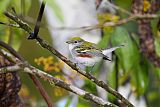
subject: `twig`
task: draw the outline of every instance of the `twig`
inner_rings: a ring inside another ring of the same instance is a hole
[[[4,22],[0,22],[0,24],[12,27],[20,28],[19,25],[15,24],[9,24]]]
[[[112,26],[118,26],[134,20],[139,19],[144,19],[142,18],[147,19],[157,18],[160,17],[160,15],[152,14],[143,14],[145,15],[138,14],[140,15],[136,14],[132,14],[131,16],[125,19],[120,20],[117,22],[107,22],[101,25],[97,24],[88,26],[74,27],[68,27],[64,26],[60,27],[52,27],[53,30],[79,30],[83,29],[83,31],[88,31],[98,29],[105,27]],[[15,24],[9,24],[2,22],[0,22],[0,24],[3,24],[8,26],[20,28],[19,25]],[[30,19],[31,21],[31,18]]]
[[[41,83],[37,78],[37,77],[32,74],[29,74],[30,77],[36,86],[37,90],[38,89],[45,100],[48,106],[49,107],[54,107],[53,103],[47,92],[45,90]]]
[[[13,31],[12,27],[9,27],[9,35],[8,44],[11,45],[12,45],[13,41]],[[9,21],[10,23],[10,18]]]
[[[95,29],[100,29],[106,27],[111,27],[112,25],[112,27],[121,25],[129,22],[132,21],[139,19],[151,19],[160,17],[160,15],[150,14],[143,14],[145,15],[137,14],[133,14],[133,15],[125,19],[122,19],[117,22],[106,22],[102,24],[98,24],[90,26],[85,26],[84,28],[86,29],[83,31],[89,31]]]
[[[21,70],[22,71],[29,73],[33,75],[35,75],[41,77],[43,79],[48,81],[49,82],[53,82],[54,84],[55,85],[63,88],[80,96],[87,100],[91,101],[97,104],[102,106],[117,107],[117,106],[111,103],[105,101],[101,98],[94,95],[81,89],[70,84],[68,84],[61,80],[53,77],[53,76],[38,69],[34,67],[29,65],[22,62],[20,63],[19,63],[13,66],[5,67],[4,67],[0,69],[0,73],[12,72]],[[7,56],[13,59],[14,61],[15,57],[12,56]],[[17,62],[19,62],[18,60]]]
[[[92,30],[100,29],[105,27],[109,27],[112,26],[112,27],[116,26],[120,26],[121,25],[129,22],[132,21],[139,19],[150,19],[159,18],[160,16],[160,15],[152,14],[143,14],[145,15],[137,14],[133,14],[127,18],[119,20],[120,21],[114,22],[106,22],[102,24],[97,24],[88,26],[74,27],[64,27],[66,26],[58,27],[52,27],[53,30],[83,30],[80,32],[84,32]]]
[[[38,36],[36,40],[40,43],[40,44],[42,47],[48,50],[63,61],[73,69],[75,70],[89,79],[99,86],[106,90],[108,92],[112,94],[119,99],[124,103],[127,105],[132,107],[133,105],[119,93],[110,87],[105,83],[102,81],[97,79],[97,78],[90,74],[85,72],[85,71],[80,70],[75,64],[66,58],[66,57],[59,53],[59,52],[49,45],[49,44],[39,37]],[[9,18],[16,22],[16,23],[20,25],[20,27],[30,34],[32,33],[32,30],[27,23],[24,22],[10,13],[8,12],[3,13]]]
[[[96,11],[98,9],[102,1],[103,0],[97,0],[95,1],[96,7]]]
[[[115,54],[115,61],[116,59],[115,64],[115,90],[118,91],[119,83],[119,77],[118,79],[119,75],[118,62],[119,60],[117,56]]]
[[[36,86],[37,88],[40,92],[43,97],[48,105],[48,107],[54,107],[54,106],[49,96],[45,90],[40,82],[36,77],[36,76],[29,74],[30,77]],[[24,63],[27,62],[22,58],[24,57],[22,57],[10,46],[2,41],[0,41],[0,46],[4,47],[6,49],[13,55]]]
[[[112,27],[121,25],[129,22],[132,21],[139,19],[150,19],[159,18],[160,16],[160,15],[152,14],[142,14],[144,15],[138,14],[132,14],[131,16],[125,19],[122,19],[117,22],[106,22],[103,24],[97,24],[89,26],[75,27],[53,27],[53,29],[60,30],[76,30],[85,29],[82,31],[86,32],[85,31],[95,30],[96,29],[100,29],[105,27],[109,27],[112,26]]]
[[[139,19],[149,19],[156,18],[160,17],[159,15],[151,14],[145,14],[143,15],[139,14],[135,14],[125,19],[120,20],[117,22],[107,22],[103,24],[103,27],[114,26],[116,26],[124,24],[130,21],[131,21]]]
[[[115,78],[115,89],[118,93],[119,83],[119,74],[118,63],[119,59],[118,58],[115,54],[114,52],[115,58],[115,76],[114,74]],[[120,105],[117,99],[115,99],[115,104],[116,104]]]

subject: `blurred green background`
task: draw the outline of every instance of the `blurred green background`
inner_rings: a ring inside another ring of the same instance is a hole
[[[102,61],[95,66],[92,74],[98,78],[103,80],[109,84],[113,88],[117,90],[134,104],[136,105],[140,105],[144,107],[160,107],[160,69],[156,67],[140,52],[139,45],[138,25],[137,25],[136,21],[132,21],[117,27],[106,27],[101,30],[101,35],[98,35],[100,39],[98,43],[99,47],[104,48],[111,45],[116,46],[124,43],[125,47],[116,51],[112,57],[113,61],[106,64],[106,61]],[[84,78],[79,76],[78,80],[76,72],[72,70],[49,52],[42,48],[40,46],[36,41],[32,40],[27,40],[28,34],[21,29],[17,28],[9,27],[4,25],[0,25],[0,40],[4,41],[10,45],[16,50],[32,65],[65,81],[73,84],[83,89],[101,97],[111,102],[116,103],[117,99],[110,94],[106,93],[101,93],[100,89],[94,84],[90,81]],[[34,28],[40,5],[40,0],[0,0],[0,21],[3,22],[15,24],[14,22],[3,15],[3,11],[9,11],[13,13],[13,8],[15,9],[16,15],[29,24],[33,28]],[[57,107],[98,107],[94,104],[76,96],[58,87],[53,86],[52,84],[40,79],[40,80],[52,99],[53,103]],[[37,90],[32,81],[27,74],[19,72],[23,84],[21,89],[20,94],[26,105],[31,106],[43,107],[47,106],[40,94]],[[67,2],[67,1],[63,0],[46,0],[47,4],[47,8],[54,13],[54,19],[65,25],[66,21],[65,19],[70,16],[64,15],[63,5],[58,5],[62,2]],[[46,14],[50,15],[49,10],[46,10],[41,23],[41,28],[39,34],[44,39],[49,43],[54,46],[54,40],[59,37],[53,36],[50,30],[53,29],[48,22],[49,19]],[[98,23],[103,23],[109,21],[115,22],[123,18],[129,17],[128,15],[120,11],[116,10],[116,14],[108,13],[103,13],[99,12],[94,9],[93,12],[95,12],[95,18]],[[160,55],[160,39],[158,33],[157,27],[158,19],[154,19],[152,22],[152,29],[154,36],[157,55]],[[131,10],[132,0],[112,0],[116,5],[129,11]],[[81,2],[94,3],[89,0],[84,1],[82,0],[78,0],[77,3]],[[72,2],[76,4],[76,1],[70,0],[68,2]],[[69,71],[72,75],[65,73],[65,71]],[[56,46],[55,48],[59,50],[60,47]],[[82,34],[83,36],[83,29],[80,29]],[[66,32],[60,30],[59,32],[65,33]],[[87,8],[82,8],[83,12]],[[82,14],[82,18],[87,16]],[[61,38],[65,41],[66,37]],[[61,41],[61,44],[68,45],[62,42]],[[66,5],[70,6],[69,3],[66,3]],[[70,9],[77,9],[74,7]],[[77,5],[83,5],[82,3]],[[104,94],[105,96],[100,95]],[[64,55],[66,56],[66,52]],[[95,23],[91,24],[94,25]]]

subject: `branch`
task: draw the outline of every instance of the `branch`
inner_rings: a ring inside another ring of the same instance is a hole
[[[42,47],[48,50],[53,54],[59,58],[63,61],[73,69],[77,71],[79,73],[86,77],[96,84],[104,89],[108,92],[110,93],[119,99],[125,104],[129,106],[133,106],[132,104],[119,93],[110,87],[106,83],[102,81],[97,79],[97,78],[90,74],[85,72],[85,71],[80,70],[76,65],[77,64],[75,64],[69,60],[64,56],[61,54],[56,50],[52,47],[45,41],[39,37],[38,36],[36,40],[40,43],[40,44]],[[32,30],[28,24],[22,21],[22,20],[8,12],[3,13],[9,18],[16,22],[18,24],[19,24],[20,27],[30,34],[32,33]]]
[[[151,14],[143,14],[145,15],[138,14],[134,14],[129,17],[125,19],[123,19],[117,22],[107,22],[103,24],[103,27],[116,26],[124,24],[129,22],[130,21],[131,21],[139,19],[151,19],[160,17],[159,15]]]
[[[48,105],[48,107],[54,107],[51,100],[49,96],[45,90],[40,82],[36,77],[36,76],[29,74],[30,77],[36,86],[36,87],[40,92],[43,97]],[[22,57],[10,46],[2,41],[0,41],[0,46],[4,47],[6,49],[13,55],[24,63],[25,62],[27,62],[22,58],[24,57]],[[13,61],[16,62],[18,61]]]
[[[60,30],[77,30],[84,29],[84,31],[88,31],[98,29],[100,29],[104,27],[114,26],[118,26],[129,22],[132,21],[139,19],[150,19],[159,18],[160,16],[160,15],[152,14],[142,14],[144,15],[140,14],[131,14],[128,18],[119,20],[118,22],[106,22],[102,24],[97,24],[89,26],[73,27],[64,27],[66,26],[58,27],[52,27],[53,29]],[[23,28],[19,26],[20,25],[14,24],[9,24],[5,23],[4,25],[10,26],[12,27]],[[7,12],[7,13],[3,13],[7,15],[8,14],[9,14],[9,18],[11,15],[13,14],[11,14]],[[14,18],[13,20],[16,21],[14,20],[16,17],[17,16],[12,16],[12,18]],[[21,25],[25,28],[24,29],[28,27],[25,27],[26,25]],[[28,25],[26,26],[30,26],[26,23],[24,23],[22,20],[22,23],[26,24]],[[30,29],[27,31],[32,32],[32,30]],[[0,24],[2,24],[5,22],[0,22]]]
[[[106,22],[102,24],[97,24],[88,26],[74,27],[64,27],[66,26],[58,27],[52,27],[53,29],[58,30],[81,30],[81,28],[83,32],[90,31],[91,30],[100,29],[105,27],[109,27],[112,26],[110,27],[119,26],[121,25],[129,22],[132,21],[140,19],[152,19],[159,18],[160,16],[160,15],[152,14],[142,14],[144,15],[140,14],[133,14],[127,18],[119,20],[120,21],[114,22]]]
[[[101,29],[105,27],[112,27],[121,25],[129,22],[132,21],[140,19],[150,19],[159,18],[160,16],[160,15],[152,14],[142,14],[144,15],[140,14],[132,14],[131,16],[125,19],[122,19],[117,22],[111,22],[113,21],[109,22],[106,22],[102,24],[98,24],[90,26],[81,27],[78,29],[82,28],[86,30],[83,31],[89,31],[95,29]]]
[[[0,24],[12,27],[20,28],[19,25],[15,24],[9,24],[4,22],[0,22]]]
[[[30,74],[38,76],[45,80],[47,80],[49,82],[54,83],[54,85],[58,86],[76,94],[87,100],[91,101],[101,106],[112,107],[117,107],[117,106],[111,103],[105,101],[101,98],[94,95],[81,89],[70,84],[68,84],[61,80],[56,78],[49,74],[45,73],[45,72],[38,69],[34,67],[29,65],[22,62],[20,63],[19,63],[13,66],[4,67],[0,69],[0,73],[12,72],[21,70],[22,71],[27,72],[25,73],[30,73]],[[7,56],[13,59],[14,60],[15,58],[16,57]]]

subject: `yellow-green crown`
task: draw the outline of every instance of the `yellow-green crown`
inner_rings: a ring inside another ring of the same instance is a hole
[[[82,38],[78,37],[73,37],[69,40],[72,41],[84,41]]]

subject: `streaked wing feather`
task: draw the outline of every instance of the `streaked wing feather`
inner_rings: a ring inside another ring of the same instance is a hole
[[[94,57],[95,56],[100,57],[104,57],[104,56],[101,50],[95,48],[89,47],[84,47],[80,46],[76,48],[75,47],[75,51],[78,55],[79,54],[92,55]]]

